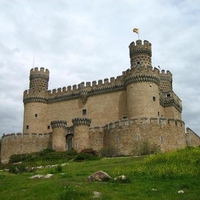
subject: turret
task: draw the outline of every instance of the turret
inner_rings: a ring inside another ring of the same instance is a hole
[[[170,71],[165,72],[165,70],[162,70],[162,73],[160,75],[160,88],[158,88],[164,92],[169,92],[173,90],[172,85],[172,75]]]
[[[155,116],[156,117],[163,114],[163,110],[160,106],[159,99],[160,99],[159,94],[160,76],[160,71],[156,68],[153,69],[151,66],[151,43],[145,40],[143,44],[141,40],[137,40],[136,43],[132,42],[129,47],[130,49],[130,54],[131,68],[125,80],[125,84],[127,91],[127,104],[128,118],[141,117],[151,117]]]
[[[53,121],[51,122],[52,132],[52,148],[57,151],[65,151],[66,149],[66,142],[65,133],[66,135],[67,122],[63,120],[56,120],[58,121]]]
[[[91,123],[91,119],[85,118],[74,118],[76,119],[72,119],[72,121],[74,128],[74,139],[73,137],[74,143],[74,149],[79,152],[84,149],[86,148],[90,148],[89,139],[89,128]]]
[[[48,90],[49,73],[49,70],[47,69],[45,70],[42,66],[39,71],[37,67],[30,70],[30,75],[29,79],[30,81],[29,85],[29,89],[35,92],[46,91]]]
[[[130,52],[130,56],[131,68],[143,66],[151,66],[151,58],[152,54],[151,49],[151,43],[150,43],[146,40],[145,39],[143,44],[141,40],[137,40],[135,45],[135,42],[132,42],[129,46]]]
[[[36,68],[30,70],[29,85],[29,89],[24,92],[23,100],[24,104],[24,113],[23,132],[26,133],[41,133],[50,132],[50,126],[48,118],[47,107],[48,92],[47,94],[48,87],[49,75],[49,70],[47,69],[45,70],[42,66],[39,70],[36,66]]]

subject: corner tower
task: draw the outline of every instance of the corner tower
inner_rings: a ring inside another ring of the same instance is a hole
[[[143,117],[156,117],[163,113],[163,110],[161,110],[159,99],[160,99],[159,94],[160,76],[160,71],[156,68],[152,69],[151,58],[152,53],[151,50],[151,44],[145,39],[143,43],[141,40],[137,40],[136,43],[132,42],[129,47],[130,51],[130,55],[131,69],[127,71],[127,76],[125,80],[125,84],[127,91],[127,102],[128,118]]]
[[[48,118],[47,105],[47,97],[48,93],[47,92],[48,88],[49,74],[49,70],[47,69],[45,70],[42,66],[39,70],[37,67],[30,70],[30,74],[29,81],[30,79],[29,85],[29,89],[24,92],[23,100],[24,104],[24,113],[23,132],[26,133],[41,133],[50,132],[50,126]]]

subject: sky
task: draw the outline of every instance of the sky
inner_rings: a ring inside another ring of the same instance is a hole
[[[173,89],[182,101],[183,107],[182,117],[185,125],[200,135],[200,71],[199,67],[200,61],[200,0],[194,0],[83,0],[0,0],[0,96],[0,136],[4,133],[13,133],[22,132],[23,116],[23,91],[29,88],[29,75],[31,67],[43,67],[50,70],[50,74],[49,89],[52,89],[80,83],[118,76],[124,71],[130,68],[129,51],[128,47],[131,42],[138,40],[138,35],[132,32],[133,28],[139,28],[141,40],[147,40],[152,43],[152,67],[160,66],[161,69],[169,70],[173,75]]]

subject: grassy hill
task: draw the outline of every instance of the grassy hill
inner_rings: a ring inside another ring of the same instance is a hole
[[[59,165],[51,168],[44,168],[38,169],[34,172],[15,174],[4,171],[0,171],[0,200],[19,200],[24,199],[28,200],[32,199],[43,200],[77,200],[81,199],[86,200],[93,199],[94,191],[99,192],[100,196],[96,199],[107,200],[147,200],[166,199],[173,200],[177,199],[186,200],[200,200],[200,147],[196,148],[188,148],[164,154],[157,154],[148,156],[138,157],[101,158],[103,159],[78,162],[67,159],[67,157],[58,159],[58,163],[68,163],[64,166]],[[86,180],[89,175],[100,170],[102,170],[108,173],[113,178],[124,174],[130,180],[126,183],[111,180],[106,182],[87,182]],[[43,178],[39,179],[30,179],[30,177],[36,174],[44,175],[49,173],[54,175],[48,179]],[[32,165],[36,162],[36,158],[31,164],[29,156],[29,162],[22,161],[28,165]],[[46,159],[42,162],[45,165],[49,164]],[[51,157],[57,157],[56,153]],[[37,156],[31,156],[35,158]]]

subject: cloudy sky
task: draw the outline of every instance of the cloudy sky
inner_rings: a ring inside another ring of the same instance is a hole
[[[50,70],[50,78],[49,89],[78,84],[83,81],[92,81],[117,76],[130,67],[128,46],[133,41],[137,40],[138,36],[131,31],[135,27],[139,27],[140,31],[140,38],[148,40],[152,43],[152,66],[159,66],[163,69],[172,71],[173,77],[173,88],[176,94],[182,99],[183,107],[183,119],[187,126],[200,135],[200,71],[199,67],[200,61],[200,0],[194,0],[83,0],[0,0],[0,134],[18,132],[22,132],[23,114],[23,91],[29,88],[29,72],[33,65],[33,58],[35,58],[34,66],[38,68],[42,66]]]

